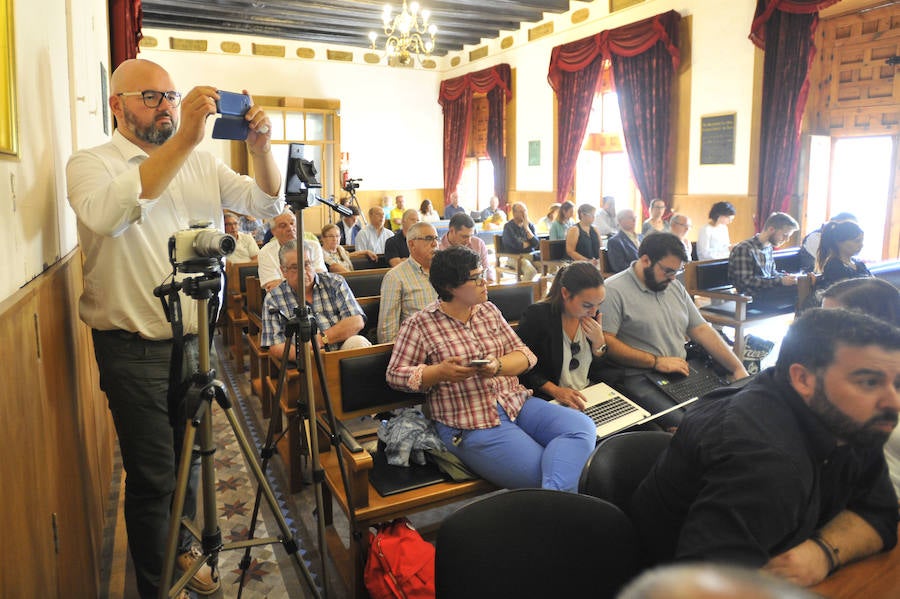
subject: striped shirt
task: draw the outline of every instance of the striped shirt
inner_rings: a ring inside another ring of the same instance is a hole
[[[328,273],[317,273],[313,284],[312,305],[319,333],[325,331],[338,322],[355,315],[361,315],[365,321],[364,313],[342,276]],[[293,316],[293,311],[297,304],[293,291],[285,280],[271,290],[265,298],[263,308],[263,323],[260,346],[267,347],[285,342],[285,328],[280,314],[269,314],[273,308],[288,316]],[[341,343],[327,345],[326,350],[338,349]]]
[[[408,258],[386,273],[382,281],[377,335],[378,343],[386,343],[394,340],[402,322],[437,299],[437,294],[430,282],[428,273],[412,258]]]
[[[396,339],[386,377],[389,386],[404,391],[420,391],[421,373],[424,366],[437,364],[450,357],[460,357],[466,362],[476,359],[502,356],[517,350],[526,356],[530,369],[536,364],[537,358],[512,330],[497,307],[489,302],[474,305],[469,321],[464,323],[441,312],[439,301],[435,301],[403,323]],[[531,391],[520,384],[517,376],[480,377],[476,375],[460,382],[440,382],[426,390],[429,413],[431,418],[448,426],[467,430],[491,428],[500,424],[496,404],[500,404],[511,420],[515,420],[526,399],[531,396]]]

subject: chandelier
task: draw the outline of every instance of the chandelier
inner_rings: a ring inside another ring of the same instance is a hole
[[[388,58],[388,63],[392,65],[412,67],[416,60],[421,64],[423,58],[430,55],[435,46],[435,36],[437,29],[434,24],[429,24],[430,11],[424,9],[420,11],[419,2],[412,2],[408,8],[406,0],[403,0],[402,10],[393,18],[391,5],[385,5],[383,15],[383,25],[384,33],[387,38],[384,47],[385,52]],[[369,35],[372,50],[376,49],[375,42],[379,36],[373,30]]]

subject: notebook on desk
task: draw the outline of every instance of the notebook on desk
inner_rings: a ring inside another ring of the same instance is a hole
[[[598,383],[581,390],[586,400],[585,412],[594,422],[597,426],[597,437],[604,437],[629,427],[650,417],[650,413],[645,410],[605,383]],[[552,403],[559,403],[554,400]]]

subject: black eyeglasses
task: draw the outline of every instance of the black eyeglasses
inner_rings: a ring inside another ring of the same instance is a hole
[[[467,278],[467,281],[472,281],[477,285],[475,286],[480,286],[484,285],[485,281],[485,277],[484,272],[478,274]]]
[[[576,342],[572,342],[570,345],[570,352],[572,357],[570,360],[568,368],[571,371],[579,368],[581,362],[575,357],[581,350],[580,343]]]
[[[418,240],[424,241],[428,243],[433,243],[438,242],[439,238],[435,236],[424,236],[420,237],[413,238],[411,239],[415,241]]]
[[[174,108],[180,104],[182,97],[181,93],[174,91],[167,91],[145,90],[143,91],[117,93],[120,96],[140,96],[145,106],[148,108],[154,109],[161,105],[164,97]]]
[[[678,269],[674,269],[663,266],[658,263],[662,271],[666,277],[673,278],[684,272],[684,267]]]

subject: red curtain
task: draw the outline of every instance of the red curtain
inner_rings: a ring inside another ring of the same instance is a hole
[[[668,108],[670,100],[671,82],[667,85],[664,112],[657,106],[659,94],[654,93],[647,97],[646,91],[666,78],[670,79],[680,60],[676,33],[680,15],[674,10],[612,30],[602,31],[592,36],[556,47],[552,51],[548,79],[557,96],[558,110],[558,145],[557,202],[567,200],[574,178],[575,164],[583,142],[589,116],[604,58],[613,62],[616,89],[620,96],[624,93],[641,101],[641,107],[635,107],[631,129],[643,127],[665,116],[665,136],[659,139],[665,148],[663,164],[656,164],[656,151],[649,147],[634,147],[643,157],[637,166],[631,158],[633,170],[640,169],[649,177],[666,177],[668,170]],[[633,143],[640,144],[640,139],[630,140],[626,130],[626,144],[631,157]],[[651,50],[654,58],[646,57],[634,62],[622,59],[637,57]],[[663,191],[667,185],[664,178],[658,185]]]
[[[757,212],[755,219],[756,229],[760,230],[768,215],[776,211],[787,211],[795,185],[800,147],[800,128],[809,88],[808,74],[815,52],[814,36],[818,22],[818,10],[834,3],[839,0],[758,0],[750,35],[751,40],[765,51],[760,142],[760,157]]]
[[[504,104],[511,99],[511,71],[508,64],[501,64],[490,68],[443,81],[440,86],[439,103],[443,107],[444,123],[443,160],[444,164],[444,198],[446,202],[451,192],[455,190],[461,177],[471,122],[471,100],[475,93],[486,93],[489,101],[488,151],[494,167],[495,177],[495,193],[504,203],[506,192],[506,160],[504,149],[505,130],[503,119]],[[498,177],[498,172],[502,173],[502,181]]]
[[[110,39],[110,48],[112,64],[110,71],[114,71],[117,66],[126,60],[135,58],[139,50],[138,46],[142,36],[141,30],[142,24],[142,11],[141,0],[110,0],[109,5]]]

